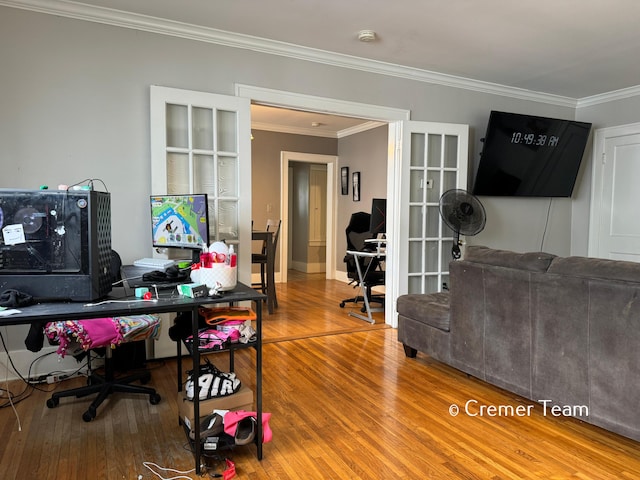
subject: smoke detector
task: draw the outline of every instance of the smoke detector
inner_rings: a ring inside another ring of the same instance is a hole
[[[371,30],[363,30],[359,31],[357,36],[359,41],[364,42],[371,42],[375,41],[377,37],[375,31]]]

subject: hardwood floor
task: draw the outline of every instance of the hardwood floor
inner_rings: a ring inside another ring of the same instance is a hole
[[[236,464],[238,479],[563,479],[640,479],[640,444],[573,419],[545,416],[540,406],[486,384],[419,354],[416,359],[407,359],[393,329],[368,324],[348,316],[337,304],[354,290],[338,282],[322,282],[313,278],[293,280],[279,290],[279,312],[264,319],[264,409],[272,414],[273,441],[265,444],[263,461],[257,461],[254,446],[239,447],[228,454]],[[69,480],[159,478],[144,466],[144,461],[186,472],[193,468],[193,459],[177,421],[176,360],[149,363],[153,370],[153,384],[164,398],[158,405],[150,405],[146,399],[122,394],[110,398],[90,424],[80,418],[88,403],[88,399],[67,399],[54,409],[46,408],[47,392],[36,391],[16,406],[21,429],[11,408],[0,409],[0,477],[4,480],[31,478]],[[450,414],[452,404],[462,408],[467,400],[477,400],[478,405],[532,406],[530,415],[478,416]],[[253,351],[236,352],[236,372],[253,389],[252,369],[254,364]],[[210,357],[222,370],[227,366],[225,353]],[[180,475],[166,472],[163,477],[198,478],[193,472]],[[67,388],[83,382],[80,378],[61,383],[58,388]],[[209,473],[221,471],[214,464]]]
[[[295,339],[312,336],[354,332],[372,329],[371,324],[348,314],[351,310],[359,314],[363,303],[347,303],[343,309],[339,305],[341,300],[353,297],[361,291],[340,281],[326,281],[324,274],[304,274],[290,270],[287,283],[277,285],[279,308],[275,310],[273,314],[265,314],[263,335],[265,343]],[[384,328],[384,312],[374,312],[373,317],[376,322],[376,328]]]

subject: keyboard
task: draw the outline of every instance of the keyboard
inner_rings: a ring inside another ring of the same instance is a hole
[[[142,267],[151,269],[156,270],[165,270],[170,267],[175,265],[175,261],[166,259],[156,258],[144,258],[133,261],[133,265],[137,267]]]

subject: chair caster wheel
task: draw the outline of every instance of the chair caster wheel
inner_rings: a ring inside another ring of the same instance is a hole
[[[59,399],[57,398],[52,397],[46,401],[46,404],[48,408],[55,408],[59,403]]]
[[[359,310],[363,313],[366,313],[366,307],[363,307]]]
[[[160,403],[161,399],[160,395],[156,393],[157,394],[151,394],[149,398],[149,401],[151,405],[155,405],[159,403]]]
[[[339,308],[344,308],[345,306],[345,302],[341,302],[339,306],[341,307]]]
[[[90,422],[95,418],[96,414],[96,410],[94,407],[90,407],[87,411],[83,413],[82,417],[85,422]]]

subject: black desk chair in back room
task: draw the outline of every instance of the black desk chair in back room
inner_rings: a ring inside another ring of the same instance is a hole
[[[147,395],[152,406],[159,403],[161,398],[155,389],[140,385],[132,385],[136,380],[144,384],[150,380],[152,374],[145,368],[140,368],[145,361],[144,344],[139,342],[148,338],[155,338],[159,333],[159,318],[152,315],[135,315],[128,317],[110,318],[87,320],[85,326],[103,329],[109,334],[94,335],[95,343],[88,344],[89,332],[83,331],[83,321],[70,321],[52,322],[46,325],[45,331],[51,342],[60,344],[59,354],[62,354],[65,345],[71,344],[79,337],[83,338],[85,343],[82,347],[87,352],[89,373],[86,386],[53,393],[47,404],[50,409],[58,406],[60,398],[74,396],[79,398],[93,394],[98,394],[81,418],[88,423],[96,416],[98,407],[114,392],[133,393]],[[104,352],[104,375],[100,375],[91,369],[91,358],[92,350],[94,354]],[[116,252],[112,251],[111,269],[113,283],[120,280],[121,259]],[[129,367],[136,368],[135,372],[125,376],[116,376],[115,369],[125,369]],[[113,355],[113,346],[120,351],[126,351],[123,355]],[[74,333],[82,332],[75,339]],[[113,342],[117,336],[117,347]],[[98,341],[97,337],[103,338],[103,342]]]
[[[363,281],[364,285],[361,286],[356,264],[356,260],[353,255],[348,254],[343,258],[347,268],[347,275],[350,280],[350,284],[354,284],[355,287],[364,286],[364,290],[370,303],[374,302],[384,305],[384,295],[373,294],[372,287],[385,285],[385,273],[379,259],[375,257],[366,257],[361,260],[361,266],[363,273]],[[371,214],[364,212],[357,212],[352,215],[346,230],[347,250],[356,251],[363,251],[367,250],[366,240],[371,239],[373,236],[370,231],[370,226]],[[363,302],[364,298],[360,295],[355,296],[341,301],[340,306],[342,308],[348,303],[356,303]],[[365,312],[364,305],[361,310]]]

